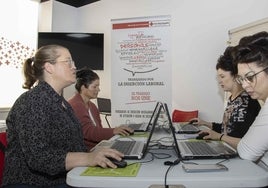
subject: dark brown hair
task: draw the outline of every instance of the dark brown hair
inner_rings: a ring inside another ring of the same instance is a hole
[[[80,93],[81,89],[81,87],[84,85],[87,89],[88,87],[93,81],[98,80],[99,80],[99,76],[95,72],[90,69],[86,67],[85,67],[81,69],[76,72],[76,77],[77,81],[75,85],[76,90]]]

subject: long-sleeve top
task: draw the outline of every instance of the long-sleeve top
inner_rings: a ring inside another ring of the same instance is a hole
[[[263,106],[261,110],[250,128],[243,138],[240,141],[237,148],[238,153],[241,158],[250,160],[255,161],[256,161],[262,156],[263,156],[266,151],[268,151],[268,135],[267,137],[268,129],[268,101],[266,98],[266,101]]]
[[[84,138],[84,141],[87,146],[88,150],[92,149],[95,145],[99,143],[100,141],[109,139],[113,136],[114,136],[113,132],[113,128],[105,128],[103,127],[101,122],[100,113],[97,107],[93,102],[89,101],[88,104],[89,108],[86,108],[86,107],[82,98],[80,94],[76,93],[75,95],[68,100],[81,124]],[[93,116],[90,116],[89,111],[89,109],[92,115]]]
[[[217,132],[226,134],[233,137],[241,138],[245,135],[249,128],[251,126],[259,112],[261,108],[259,103],[257,100],[253,99],[244,91],[242,93],[233,100],[231,100],[231,96],[229,99],[226,106],[224,114],[222,123],[213,123],[212,129],[216,131]]]
[[[45,82],[40,82],[37,86],[21,95],[16,101],[10,111],[6,120],[7,128],[7,139],[8,145],[5,154],[5,166],[3,180],[3,185],[14,184],[22,184],[46,187],[66,183],[66,171],[65,166],[66,156],[68,152],[83,152],[87,151],[86,147],[83,141],[81,126],[71,107],[65,99],[57,93],[55,91],[50,85]]]

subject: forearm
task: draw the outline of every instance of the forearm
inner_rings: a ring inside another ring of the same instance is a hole
[[[227,135],[223,135],[221,138],[221,141],[223,141],[227,143],[232,147],[235,149],[237,149],[237,146],[238,144],[241,139],[241,138],[232,137]]]
[[[75,167],[84,166],[91,166],[90,163],[91,160],[92,162],[91,155],[90,153],[80,152],[69,152],[69,154],[68,152],[66,156],[65,167],[67,171],[68,171]]]

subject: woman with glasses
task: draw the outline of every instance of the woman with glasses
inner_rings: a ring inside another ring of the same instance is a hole
[[[74,111],[82,126],[84,141],[87,146],[88,150],[90,150],[98,143],[103,140],[107,140],[115,135],[119,135],[128,136],[134,130],[126,126],[120,126],[113,128],[104,128],[101,122],[100,113],[97,107],[91,100],[96,99],[100,90],[99,85],[100,87],[100,81],[99,77],[95,72],[88,68],[84,68],[77,71],[76,76],[76,82],[75,86],[77,93],[68,100]]]
[[[72,109],[68,102],[62,96],[64,88],[72,84],[76,81],[76,69],[69,50],[61,46],[55,45],[49,45],[40,48],[36,53],[34,57],[26,60],[24,64],[24,73],[25,79],[24,88],[29,89],[17,99],[10,111],[6,120],[7,128],[7,139],[8,145],[5,152],[5,165],[3,177],[3,187],[9,188],[32,187],[49,187],[58,188],[69,187],[66,184],[66,175],[68,171],[75,167],[84,166],[96,166],[117,168],[107,157],[111,157],[120,160],[124,156],[120,152],[110,149],[105,149],[89,153],[83,141],[81,126]]]
[[[248,93],[243,89],[241,85],[236,82],[237,68],[233,64],[233,59],[232,54],[234,50],[234,47],[227,47],[223,55],[219,57],[216,67],[218,78],[219,84],[224,91],[230,93],[225,110],[223,115],[223,119],[221,123],[209,122],[203,120],[199,118],[195,118],[191,120],[196,120],[195,124],[200,125],[204,125],[210,128],[210,131],[206,131],[210,134],[204,137],[208,139],[220,140],[224,137],[228,137],[230,139],[236,138],[240,138],[244,136],[255,119],[260,109],[260,105],[257,100],[251,99]]]
[[[234,63],[238,70],[238,74],[236,80],[244,89],[248,93],[252,99],[256,99],[260,100],[264,102],[263,106],[255,120],[245,135],[241,138],[237,138],[225,136],[225,135],[220,138],[229,144],[238,151],[239,156],[244,159],[252,160],[253,161],[258,162],[261,158],[268,150],[268,138],[267,134],[268,130],[268,67],[268,32],[263,32],[261,33],[257,33],[254,35],[247,37],[247,41],[245,44],[244,41],[239,45],[235,47],[234,57],[235,57]],[[210,136],[205,136],[204,139],[210,139]]]
[[[268,33],[266,33],[266,36],[256,37],[246,46],[238,46],[236,54],[238,71],[238,75],[237,80],[253,99],[258,99],[264,102],[261,110],[255,121],[246,134],[238,143],[237,150],[241,158],[256,161],[261,158],[268,149],[268,139],[267,135],[268,129],[268,71]]]

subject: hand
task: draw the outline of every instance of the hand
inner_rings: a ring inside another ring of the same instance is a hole
[[[212,123],[205,121],[199,118],[193,118],[188,121],[196,121],[192,123],[194,124],[192,125],[198,125],[199,126],[203,125],[206,126],[211,129],[212,127]]]
[[[219,140],[219,139],[221,135],[221,134],[210,129],[202,131],[201,130],[198,134],[204,133],[208,133],[208,135],[204,136],[203,139],[208,140],[208,139],[215,140]]]
[[[112,149],[105,148],[103,149],[95,150],[92,152],[88,153],[89,155],[88,159],[89,159],[90,166],[99,166],[103,168],[116,168],[118,167],[107,158],[108,157],[110,157],[115,159],[119,161],[121,161],[123,156],[125,156],[122,153],[116,150]]]
[[[123,126],[125,125],[114,128],[113,132],[115,136],[116,135],[128,136],[132,133],[134,133],[134,130],[127,126]]]

